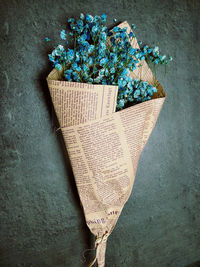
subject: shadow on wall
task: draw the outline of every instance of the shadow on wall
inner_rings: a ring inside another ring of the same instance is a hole
[[[200,267],[200,261],[198,261],[194,263],[186,266],[184,267]]]

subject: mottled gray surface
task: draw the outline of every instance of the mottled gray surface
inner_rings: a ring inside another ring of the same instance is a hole
[[[200,84],[199,80],[200,68],[200,0],[129,0],[89,1],[73,0],[45,1],[1,0],[0,7],[1,11],[0,22],[1,65],[0,88],[1,98],[0,129],[1,133],[0,146],[1,189],[0,202],[1,209],[0,256],[0,266],[47,266],[51,267],[60,266],[80,267],[86,265],[81,263],[83,250],[93,247],[93,238],[85,224],[69,162],[60,134],[55,132],[56,123],[45,79],[51,68],[46,56],[51,46],[43,41],[45,36],[50,36],[54,41],[59,35],[59,31],[64,27],[66,19],[70,16],[78,16],[80,12],[89,12],[94,15],[105,12],[109,15],[108,22],[111,27],[113,17],[137,24],[137,38],[153,44],[158,44],[164,53],[170,53],[175,59],[170,68],[167,76],[164,80],[161,72],[158,77],[166,91],[167,98],[155,128],[141,157],[132,194],[126,205],[114,231],[109,238],[106,259],[106,266],[113,267],[129,266],[148,267],[160,267],[171,266],[175,267],[200,266],[200,115]],[[94,253],[86,252],[87,259],[91,259]]]

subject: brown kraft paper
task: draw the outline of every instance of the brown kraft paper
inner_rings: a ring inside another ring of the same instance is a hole
[[[116,223],[123,208],[131,193],[136,173],[138,161],[141,153],[154,127],[165,99],[165,93],[161,85],[157,82],[157,92],[152,99],[117,112],[115,112],[118,89],[118,86],[80,83],[63,81],[60,80],[60,73],[55,68],[47,78],[48,85],[54,107],[61,129],[72,167],[80,199],[83,209],[87,225],[96,238],[95,246],[96,250],[96,256],[89,266],[93,266],[97,259],[98,267],[105,267],[106,240],[114,228]],[[134,78],[139,78],[152,84],[156,81],[152,73],[146,62],[142,61],[142,66],[130,74]],[[126,21],[118,26],[121,27],[127,27],[130,33],[130,27]],[[135,39],[132,44],[133,47],[139,47]]]

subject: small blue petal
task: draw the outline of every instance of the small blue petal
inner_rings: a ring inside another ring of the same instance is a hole
[[[46,37],[45,40],[47,42],[49,42],[51,39],[48,37]]]

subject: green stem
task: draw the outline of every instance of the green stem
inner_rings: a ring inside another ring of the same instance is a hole
[[[74,42],[74,61],[72,62],[75,62],[75,58],[76,48],[76,35],[75,33]]]
[[[157,78],[156,80],[157,70],[157,68],[155,63],[153,63],[154,79],[153,77],[153,86],[157,87],[156,86],[157,82],[156,83]]]
[[[140,69],[140,79],[141,81],[142,71],[142,65],[141,62],[139,67]]]
[[[91,73],[91,78],[94,74],[96,65],[96,39],[94,42],[94,49],[95,49],[94,54],[95,62],[94,60],[92,75]],[[94,77],[93,78],[94,80]]]

